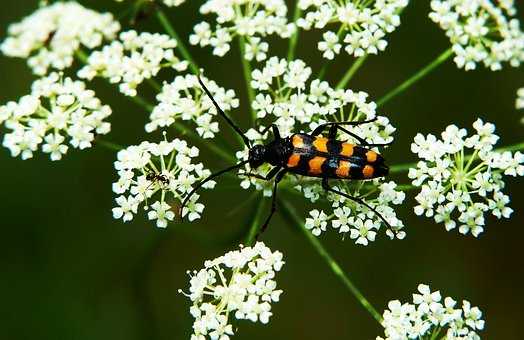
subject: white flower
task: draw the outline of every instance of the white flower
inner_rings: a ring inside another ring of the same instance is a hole
[[[334,32],[328,31],[323,34],[324,40],[318,43],[318,48],[323,54],[324,58],[332,60],[335,56],[335,55],[340,53],[340,50],[342,46],[339,42],[339,38]]]
[[[204,263],[204,268],[198,271],[188,272],[190,276],[190,283],[189,292],[184,294],[193,302],[190,312],[195,319],[193,326],[193,334],[191,339],[213,339],[228,340],[229,336],[234,334],[230,319],[245,320],[267,324],[272,314],[271,309],[271,303],[279,301],[282,291],[276,289],[275,275],[283,266],[283,254],[277,251],[273,252],[260,241],[252,247],[242,247],[238,250],[229,252],[222,256]]]
[[[171,7],[175,7],[179,6],[185,2],[187,0],[161,0],[164,5]],[[123,2],[127,0],[114,0],[118,2]],[[145,0],[148,1],[153,2],[156,0]],[[129,0],[128,2],[130,2]]]
[[[397,300],[389,301],[388,308],[383,312],[383,324],[385,337],[376,339],[390,340],[411,339],[424,339],[430,336],[437,338],[443,338],[451,340],[467,339],[474,340],[480,339],[480,336],[475,332],[484,329],[484,320],[481,319],[482,313],[478,307],[472,307],[468,301],[464,300],[462,308],[456,309],[456,301],[450,297],[446,297],[443,305],[441,301],[441,296],[439,292],[431,292],[429,286],[422,284],[417,289],[422,294],[413,294],[413,303],[402,303]]]
[[[160,128],[168,127],[174,124],[179,120],[192,121],[197,125],[196,132],[204,138],[213,138],[215,134],[219,131],[218,124],[214,119],[218,113],[210,98],[205,94],[200,85],[196,76],[192,75],[185,76],[177,76],[172,83],[164,83],[162,90],[156,97],[159,102],[150,115],[150,122],[146,124],[145,128],[147,132],[152,132]],[[214,81],[210,81],[204,77],[201,77],[204,82],[221,108],[226,111],[239,107],[239,102],[233,90],[227,90],[218,86]]]
[[[169,222],[174,220],[175,214],[172,207],[180,204],[196,183],[210,175],[210,171],[204,168],[201,163],[193,163],[193,158],[198,157],[199,151],[196,147],[191,147],[184,141],[177,138],[170,142],[164,141],[157,144],[145,142],[120,151],[117,156],[117,160],[114,165],[118,173],[119,179],[113,185],[113,191],[119,195],[116,199],[117,207],[113,209],[113,214],[116,219],[123,218],[124,222],[132,220],[137,211],[139,205],[145,203],[144,207],[150,220],[155,220],[158,228],[166,228]],[[189,216],[190,221],[198,219],[205,206],[198,202],[199,195],[194,195],[182,213]],[[203,186],[208,189],[214,187],[215,182],[211,181]]]
[[[23,97],[17,102],[10,102],[0,108],[0,120],[10,132],[4,135],[3,146],[9,149],[13,157],[19,156],[23,159],[31,158],[42,142],[42,151],[50,154],[50,158],[54,161],[59,160],[67,153],[66,136],[69,137],[69,144],[75,148],[82,149],[91,147],[96,135],[107,134],[110,130],[110,124],[105,121],[111,114],[111,109],[107,106],[102,104],[93,91],[86,89],[85,83],[68,78],[62,79],[62,76],[56,73],[52,73],[46,77],[37,80],[33,83],[31,94]]]
[[[300,60],[288,61],[272,56],[262,69],[257,69],[252,72],[252,86],[256,91],[256,98],[252,105],[259,119],[263,119],[258,129],[251,129],[246,133],[247,137],[255,143],[267,143],[268,134],[262,135],[266,124],[275,124],[284,138],[294,133],[304,132],[309,133],[319,125],[329,121],[357,121],[377,119],[371,123],[350,127],[350,131],[365,139],[368,143],[381,144],[392,142],[395,129],[384,116],[377,116],[375,103],[368,100],[368,93],[341,89],[336,91],[327,82],[316,79],[311,80],[312,69]],[[284,184],[303,192],[304,196],[314,203],[322,197],[329,200],[334,210],[332,214],[325,214],[333,227],[343,234],[351,233],[356,243],[364,245],[375,240],[376,233],[380,230],[382,223],[379,217],[363,205],[334,194],[326,195],[318,179],[293,176],[286,176],[283,180]],[[339,181],[338,189],[355,197],[365,197],[365,201],[377,210],[397,232],[397,238],[404,238],[403,222],[398,219],[392,206],[402,204],[406,195],[397,189],[395,182],[383,183],[379,179],[365,184],[352,181]],[[240,185],[247,189],[253,184],[257,190],[263,190],[265,195],[270,196],[272,192],[272,183],[252,178],[246,178]],[[316,236],[326,230],[327,223],[314,226],[316,222],[309,217],[307,225]],[[352,143],[361,143],[345,132],[339,132],[338,139]],[[271,167],[266,164],[256,170],[261,175],[267,174]],[[247,149],[236,154],[239,159],[246,159],[248,154]],[[350,225],[359,225],[357,229],[350,229]],[[242,172],[251,172],[248,165]],[[386,233],[392,238],[393,234],[389,229]]]
[[[119,40],[114,41],[109,45],[104,46],[102,50],[93,52],[88,58],[87,65],[77,72],[79,77],[91,80],[95,77],[102,77],[107,79],[112,83],[119,84],[120,91],[129,96],[136,96],[137,92],[136,88],[145,80],[155,77],[159,73],[162,68],[170,67],[180,72],[186,70],[189,62],[180,60],[174,53],[174,50],[177,45],[177,41],[164,34],[143,32],[139,33],[133,30],[122,32],[119,36]]]
[[[476,237],[484,230],[485,220],[485,214],[489,211],[498,218],[509,218],[512,211],[507,205],[511,199],[502,192],[504,186],[503,175],[514,176],[524,176],[524,155],[519,152],[497,152],[494,147],[499,138],[494,134],[495,126],[478,119],[473,125],[476,133],[468,137],[466,129],[460,129],[454,125],[449,125],[438,140],[433,134],[425,137],[420,134],[416,136],[411,148],[422,160],[418,162],[417,168],[411,168],[408,175],[413,181],[413,185],[421,187],[421,191],[416,197],[418,204],[414,209],[416,214],[434,218],[437,223],[444,223],[447,231],[459,227],[459,232],[463,234],[471,233]]]
[[[514,67],[518,67],[524,58],[524,35],[519,26],[519,21],[514,17],[516,10],[513,1],[469,0],[431,0],[432,11],[428,16],[445,31],[451,42],[457,66],[466,70],[473,70],[480,63],[494,71],[502,69],[502,64],[507,62]]]
[[[355,243],[367,246],[369,241],[375,241],[376,233],[373,229],[377,228],[376,227],[372,220],[365,220],[365,222],[361,219],[353,219],[352,217],[353,222],[350,231],[350,235],[351,239],[355,239]]]
[[[316,210],[312,210],[309,214],[312,218],[306,218],[305,225],[306,229],[309,229],[315,236],[319,236],[322,232],[326,231],[327,222],[328,220],[327,216],[323,211],[319,211],[315,209]]]
[[[8,56],[22,58],[28,58],[28,63],[35,74],[42,75],[46,74],[49,69],[63,70],[72,65],[75,52],[83,47],[90,49],[100,46],[104,40],[112,40],[120,29],[119,24],[110,13],[102,14],[84,7],[76,2],[59,2],[41,8],[19,22],[9,26],[7,39],[0,46],[2,53]]]
[[[307,31],[313,28],[320,29],[336,25],[337,34],[331,31],[322,34],[324,39],[318,44],[318,48],[326,59],[333,59],[340,51],[342,46],[338,40],[343,40],[346,45],[344,49],[348,54],[358,57],[368,54],[376,54],[380,51],[384,51],[388,42],[384,39],[387,33],[393,32],[400,24],[400,13],[408,4],[409,0],[378,0],[366,1],[336,0],[299,0],[298,5],[304,12],[304,16],[297,21],[297,25]]]
[[[202,22],[194,26],[194,33],[190,37],[190,44],[213,47],[213,55],[224,56],[230,49],[230,44],[236,35],[246,39],[247,43],[244,57],[248,60],[256,59],[258,61],[265,59],[269,44],[261,40],[269,35],[276,34],[283,38],[289,38],[294,31],[295,26],[287,21],[287,7],[284,0],[208,0],[200,7],[200,13],[205,15],[210,14],[216,15],[216,25],[214,31],[209,23]]]

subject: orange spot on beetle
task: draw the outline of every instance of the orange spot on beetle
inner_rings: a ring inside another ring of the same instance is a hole
[[[327,145],[328,139],[326,138],[321,137],[317,137],[313,142],[313,146],[315,147],[316,151],[327,153],[328,151]]]
[[[349,177],[350,169],[350,162],[342,160],[343,161],[340,161],[336,171],[337,176],[341,178],[347,178]]]
[[[342,145],[342,149],[340,153],[341,156],[350,157],[353,155],[354,151],[354,144],[344,143]]]
[[[378,158],[378,154],[376,152],[369,150],[366,154],[367,162],[372,163],[376,162],[377,158]]]
[[[318,175],[322,173],[322,166],[326,159],[325,157],[321,157],[317,156],[313,158],[308,162],[309,167],[308,172],[309,170],[309,174],[316,175]]]
[[[288,159],[287,166],[291,168],[291,167],[295,167],[298,166],[300,159],[301,158],[299,154],[292,154]]]
[[[304,147],[304,143],[303,138],[298,135],[294,135],[292,139],[292,141],[293,147],[298,148],[302,148]]]
[[[366,165],[363,169],[362,172],[365,178],[372,178],[374,174],[374,167],[370,165]]]

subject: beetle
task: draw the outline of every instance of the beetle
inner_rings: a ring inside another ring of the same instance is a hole
[[[247,164],[254,170],[265,163],[270,163],[273,167],[266,176],[250,173],[245,175],[267,181],[274,179],[272,201],[270,213],[259,231],[257,237],[266,230],[272,217],[276,211],[277,193],[278,185],[286,174],[290,173],[304,176],[320,178],[324,190],[342,196],[366,207],[377,215],[394,234],[398,233],[383,216],[373,207],[362,199],[347,194],[334,188],[329,184],[330,180],[369,180],[387,176],[390,168],[386,165],[385,158],[370,148],[390,145],[392,143],[378,144],[372,144],[348,130],[343,126],[356,126],[374,122],[377,118],[359,122],[328,122],[317,127],[311,134],[299,133],[283,138],[276,125],[270,125],[274,138],[269,144],[252,146],[250,141],[237,125],[225,114],[199,76],[199,83],[216,108],[217,111],[240,136],[249,150],[248,159],[230,167],[213,174],[199,182],[185,198],[180,208],[180,215],[192,195],[207,182],[227,172],[238,169]],[[356,139],[360,144],[358,145],[337,140],[336,136],[338,130],[342,131]],[[327,129],[327,138],[320,135]]]

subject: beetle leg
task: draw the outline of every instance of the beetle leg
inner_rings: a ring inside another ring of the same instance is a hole
[[[273,167],[275,168],[271,169],[269,173],[265,176],[253,173],[244,173],[238,175],[247,177],[256,178],[262,180],[268,181],[272,179],[272,178],[276,176],[280,169],[279,167]]]
[[[281,139],[281,137],[278,128],[275,124],[272,124],[261,131],[261,135],[263,136],[269,129],[272,129],[273,131],[274,139],[277,140]]]
[[[333,188],[329,185],[329,179],[327,178],[323,178],[322,181],[322,186],[324,190],[337,194],[353,201],[366,207],[370,210],[374,212],[385,224],[388,229],[395,235],[397,235],[398,231],[394,229],[391,225],[376,209],[360,198],[354,197]]]
[[[378,118],[374,118],[369,120],[363,121],[357,121],[337,122],[331,122],[322,124],[317,127],[312,133],[313,136],[317,136],[329,126],[337,126],[340,128],[341,125],[358,126],[364,124],[375,122]]]
[[[269,215],[260,229],[256,237],[257,241],[260,236],[267,228],[271,219],[276,211],[277,194],[277,190],[279,182],[283,179],[284,175],[289,171],[286,169],[282,169],[275,178],[272,197],[271,210]]]

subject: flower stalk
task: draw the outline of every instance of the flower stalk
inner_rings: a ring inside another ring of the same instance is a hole
[[[343,77],[339,82],[336,87],[337,90],[345,88],[345,87],[349,82],[364,63],[366,60],[368,56],[368,54],[365,55],[355,60],[351,67],[348,70]]]
[[[247,236],[245,240],[245,246],[253,246],[256,241],[256,237],[260,229],[263,215],[265,211],[265,203],[264,205],[265,199],[261,198],[256,202],[255,214],[253,217]]]
[[[244,37],[240,36],[239,39],[240,56],[242,63],[244,75],[249,103],[249,107],[251,114],[253,124],[256,120],[256,113],[253,108],[252,105],[255,99],[255,95],[254,90],[251,85],[251,74],[252,72],[250,62],[245,58],[246,42]]]
[[[306,237],[316,251],[325,261],[333,273],[341,280],[344,285],[355,297],[359,302],[371,315],[378,323],[382,323],[382,317],[378,312],[364,296],[338,264],[320,242],[309,230],[305,228],[304,223],[292,205],[288,202],[284,200],[279,200],[280,207],[289,223],[296,227],[298,227]]]
[[[118,144],[111,142],[112,141],[107,141],[103,139],[98,138],[95,143],[108,149],[114,151],[120,151],[120,150],[124,149],[124,147]]]
[[[290,41],[288,53],[287,58],[288,62],[293,60],[295,57],[296,48],[300,33],[300,31],[298,27],[296,27],[294,32],[290,39]],[[299,6],[298,1],[296,3],[294,12],[293,17],[293,21],[295,24],[300,17],[302,13],[302,11]]]
[[[430,63],[421,69],[416,73],[397,87],[388,93],[377,101],[378,108],[388,102],[395,97],[404,92],[439,66],[452,57],[453,53],[452,49],[450,47],[440,55],[434,60]]]
[[[199,68],[197,64],[188,50],[183,41],[178,34],[161,8],[157,8],[156,15],[160,23],[165,30],[171,37],[177,41],[177,48],[184,58],[189,62],[189,66],[191,70],[194,74],[199,74]]]

